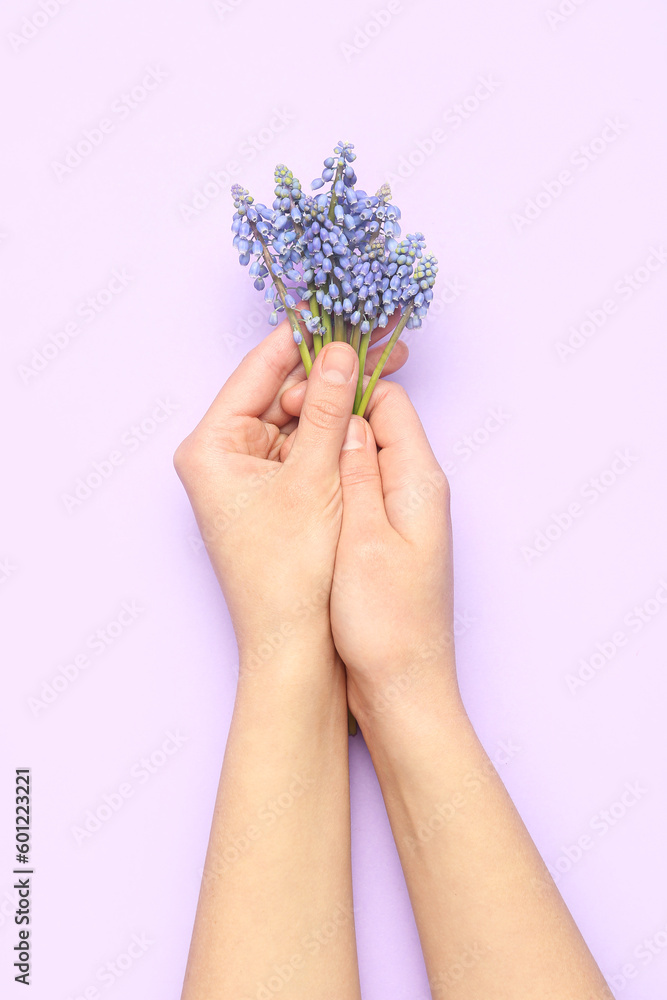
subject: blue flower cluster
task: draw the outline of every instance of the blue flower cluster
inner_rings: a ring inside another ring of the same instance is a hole
[[[235,208],[232,229],[240,263],[248,267],[255,286],[272,306],[269,322],[276,325],[282,312],[288,317],[308,373],[312,359],[303,338],[304,328],[312,335],[315,356],[330,339],[350,342],[363,358],[373,329],[386,327],[391,316],[398,310],[401,317],[392,337],[393,343],[404,328],[419,328],[432,300],[438,261],[425,250],[425,238],[420,232],[401,238],[400,209],[392,203],[390,187],[384,183],[374,195],[356,188],[357,177],[353,166],[356,156],[352,143],[338,142],[331,156],[325,158],[321,175],[311,183],[315,194],[306,194],[292,172],[282,163],[275,168],[275,199],[271,207],[256,203],[246,189],[235,183],[232,190]]]

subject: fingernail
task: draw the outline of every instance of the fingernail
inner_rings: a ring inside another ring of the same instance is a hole
[[[330,383],[344,384],[350,381],[355,367],[355,353],[348,345],[340,344],[332,344],[325,349],[322,365],[322,377]]]
[[[366,437],[366,419],[356,416],[352,416],[349,422],[345,438],[341,450],[351,450],[365,447]]]

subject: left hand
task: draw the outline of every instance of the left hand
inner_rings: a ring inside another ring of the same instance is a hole
[[[283,323],[247,355],[222,389],[200,423],[178,448],[173,461],[191,502],[211,560],[227,601],[239,645],[240,670],[271,659],[272,651],[286,644],[310,652],[322,650],[323,643],[333,651],[329,618],[329,597],[342,515],[339,456],[354,401],[358,366],[357,354],[346,344],[330,344],[319,353],[308,381],[296,393],[305,394],[298,423],[281,405],[282,392],[306,378],[288,323]],[[404,362],[407,350],[398,353],[388,372]],[[283,462],[280,451],[288,437],[292,446]],[[375,363],[374,352],[369,350],[368,369]]]

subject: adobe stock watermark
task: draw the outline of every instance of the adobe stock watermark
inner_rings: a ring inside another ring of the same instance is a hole
[[[460,789],[453,793],[449,799],[435,804],[432,813],[418,822],[416,828],[416,837],[404,836],[403,842],[413,855],[422,847],[432,841],[466,806],[482,787],[494,777],[498,776],[497,765],[506,765],[518,754],[522,752],[522,748],[511,739],[500,741],[496,746],[493,755],[486,758],[481,766],[466,773],[461,780]]]
[[[115,473],[117,469],[125,464],[127,458],[136,453],[174,413],[180,410],[180,403],[175,403],[168,398],[157,398],[149,413],[132,425],[121,435],[119,444],[104,457],[93,462],[90,469],[77,478],[70,492],[61,493],[61,499],[66,511],[70,515],[94,495]]]
[[[48,336],[47,340],[38,347],[32,348],[30,360],[18,366],[17,371],[25,386],[46,370],[63,352],[67,350],[73,341],[102,314],[107,311],[133,280],[134,276],[126,267],[113,269],[110,276],[104,284],[91,294],[82,299],[73,310],[74,317]]]
[[[135,600],[125,600],[112,618],[90,633],[84,641],[80,650],[48,679],[42,682],[38,692],[27,699],[27,704],[34,717],[38,716],[61,697],[99,657],[107,653],[136,622],[144,612],[144,608]]]
[[[336,906],[327,920],[301,937],[299,944],[301,949],[273,965],[268,976],[257,982],[250,993],[245,992],[239,1000],[271,1000],[274,996],[281,994],[287,984],[300,972],[306,968],[310,959],[320,954],[354,918],[354,909],[346,904]]]
[[[96,984],[103,986],[105,991],[112,987],[130,971],[155,943],[146,932],[138,934],[134,933],[122,951],[98,967],[95,974],[95,983],[87,986],[82,990],[74,994],[69,994],[66,1000],[100,1000],[105,995]]]
[[[502,404],[489,407],[486,417],[474,428],[456,441],[452,450],[454,454],[461,457],[461,462],[457,463],[451,459],[443,462],[442,467],[429,472],[419,484],[412,487],[404,500],[400,502],[398,509],[402,515],[418,511],[427,503],[444,495],[447,489],[447,481],[469,462],[471,458],[484,448],[507,423],[511,416]]]
[[[420,511],[425,505],[435,501],[444,500],[448,492],[448,483],[445,471],[441,468],[437,468],[425,475],[421,481],[412,487],[406,497],[400,501],[397,508],[399,513],[403,516]]]
[[[565,509],[551,515],[546,525],[535,533],[531,545],[521,546],[521,554],[529,566],[552,548],[585,514],[587,509],[593,506],[633,468],[640,458],[631,449],[626,448],[617,450],[611,462],[601,472],[587,480],[579,489],[578,494],[582,499],[570,502]]]
[[[565,874],[581,861],[586,854],[593,850],[602,839],[621,822],[649,792],[640,780],[626,782],[621,794],[605,808],[595,813],[589,821],[588,828],[593,832],[580,835],[573,844],[561,845],[561,853],[552,864],[547,864],[547,868],[555,883],[559,882]]]
[[[560,0],[556,7],[551,8],[545,12],[547,22],[553,31],[557,30],[560,26],[571,18],[588,0]]]
[[[247,854],[251,851],[256,843],[279,824],[280,819],[306,794],[316,785],[315,779],[306,773],[294,772],[288,787],[274,797],[268,800],[258,809],[254,820],[233,836],[228,834],[226,843],[218,848],[211,862],[208,862],[202,872],[202,881],[206,885],[222,877]]]
[[[392,170],[385,171],[384,178],[394,192],[402,183],[412,177],[419,168],[436,153],[439,148],[472,117],[479,111],[500,88],[501,84],[491,73],[478,76],[476,85],[457,102],[444,110],[439,119],[441,123],[435,126],[427,136],[418,140],[410,151],[400,156],[397,163]]]
[[[299,634],[300,628],[314,616],[321,614],[328,609],[332,587],[331,576],[325,576],[322,583],[314,586],[307,597],[300,597],[292,606],[289,617],[284,620],[251,649],[243,652],[241,668],[244,674],[258,673],[269,662],[278,651],[289,645],[290,640]]]
[[[219,539],[220,535],[230,530],[239,520],[257,492],[261,491],[280,470],[280,464],[274,463],[261,473],[253,473],[246,481],[244,490],[240,491],[232,500],[228,500],[207,525],[201,526],[197,534],[193,533],[188,535],[189,544],[194,552],[198,552],[205,548],[207,543],[213,543]]]
[[[452,304],[466,291],[467,287],[457,275],[443,280],[429,308],[429,314],[436,317],[440,315],[445,311],[445,307]],[[412,336],[416,335],[416,331],[411,330],[407,332]]]
[[[233,352],[237,347],[242,345],[263,327],[264,327],[268,333],[269,328],[267,312],[255,307],[245,314],[243,318],[238,321],[231,332],[222,332],[222,341],[229,350]]]
[[[255,306],[240,319],[236,323],[231,331],[222,331],[221,340],[232,353],[264,328],[265,332],[269,333],[271,329],[268,323],[268,309],[264,310]],[[468,288],[458,276],[452,276],[448,278],[439,275],[436,287],[437,291],[429,308],[429,317],[441,316],[445,311],[447,306],[453,304]],[[419,339],[419,331],[413,330],[405,330],[402,335],[402,340],[409,346],[415,339]]]
[[[374,696],[371,706],[372,713],[377,717],[387,714],[391,710],[395,710],[397,704],[414,685],[426,676],[427,671],[425,665],[443,657],[447,653],[454,649],[455,641],[467,633],[476,621],[469,612],[454,612],[452,629],[436,640],[422,643],[416,651],[416,655],[405,669],[397,672],[391,678]]]
[[[90,127],[85,129],[79,138],[73,141],[66,149],[61,158],[52,160],[51,168],[57,180],[61,182],[85,162],[98,149],[104,144],[109,135],[115,133],[119,124],[129,118],[168,78],[168,74],[158,66],[149,66],[145,70],[140,80],[133,86],[114,99],[107,114],[100,118]]]
[[[443,469],[446,475],[451,477],[469,462],[471,458],[477,454],[491,442],[502,428],[506,426],[512,416],[503,404],[499,404],[489,408],[485,417],[476,427],[457,440],[452,448],[452,454],[462,459],[458,464],[453,460],[446,461],[443,465]]]
[[[174,756],[179,753],[190,737],[178,731],[169,730],[160,745],[148,755],[140,758],[129,768],[129,776],[110,792],[105,793],[98,804],[87,810],[81,822],[70,827],[70,831],[77,847],[91,838],[119,812],[129,799],[133,798],[138,789],[148,783],[155,774],[159,773]]]
[[[247,135],[239,145],[234,155],[219,168],[211,171],[190,196],[188,201],[180,203],[179,210],[182,219],[186,222],[192,222],[215,201],[222,195],[228,198],[230,186],[241,172],[243,165],[251,162],[262,152],[297,119],[294,113],[282,107],[274,107],[271,118],[257,130]]]
[[[623,628],[618,628],[608,637],[596,643],[595,650],[587,657],[579,660],[576,672],[565,674],[565,682],[571,694],[575,695],[603,671],[606,666],[611,662],[619,651],[627,646],[629,641],[659,616],[667,605],[667,580],[661,578],[653,594],[642,602],[636,605],[623,616]]]
[[[60,13],[61,9],[69,4],[70,0],[41,0],[31,14],[24,16],[18,29],[8,33],[7,38],[13,50],[17,53],[38,36],[43,29]]]
[[[224,19],[229,14],[234,13],[237,9],[245,4],[247,0],[213,0],[213,8],[220,19]]]
[[[434,297],[429,308],[429,317],[436,318],[444,314],[447,307],[459,299],[468,287],[458,275],[447,278],[439,274]],[[405,329],[400,338],[409,346],[420,339],[420,330]]]
[[[16,574],[18,568],[16,564],[13,563],[9,557],[0,558],[0,587]]]
[[[440,995],[444,998],[450,997],[450,988],[458,985],[465,977],[468,972],[479,964],[490,951],[488,947],[474,941],[472,944],[462,949],[448,965],[446,969],[437,972],[429,978],[429,986],[432,992],[433,996]]]
[[[585,173],[591,165],[599,160],[628,128],[628,124],[620,120],[618,116],[606,117],[603,127],[592,139],[574,149],[567,159],[569,166],[561,169],[554,178],[543,181],[537,193],[527,200],[522,211],[511,213],[510,220],[516,233],[520,235],[531,226],[570,189],[580,175]]]
[[[633,980],[637,979],[645,968],[657,958],[663,958],[667,952],[667,919],[664,924],[648,936],[643,938],[632,950],[633,961],[625,962],[615,974],[605,977],[610,986],[618,990],[624,989]]]
[[[397,14],[403,13],[405,9],[401,0],[390,0],[385,6],[379,9],[373,9],[366,19],[362,22],[357,24],[353,33],[346,41],[342,41],[339,46],[340,51],[346,63],[351,63],[354,59],[363,55],[368,47],[394,20]]]
[[[565,362],[573,356],[603,329],[612,317],[618,313],[624,304],[628,302],[651,281],[655,274],[662,269],[667,262],[667,248],[661,244],[649,248],[648,254],[639,265],[624,273],[622,277],[614,283],[612,293],[593,308],[586,311],[584,319],[570,326],[568,339],[556,341],[555,347],[558,357]]]

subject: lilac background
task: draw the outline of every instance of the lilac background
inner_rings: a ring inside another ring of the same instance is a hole
[[[666,5],[658,0],[561,0],[556,0],[393,3],[382,30],[367,26],[388,3],[289,4],[290,16],[266,0],[186,3],[129,0],[63,1],[4,0],[1,19],[4,160],[0,225],[4,359],[0,376],[4,480],[0,599],[5,654],[0,895],[0,976],[2,996],[23,995],[12,979],[13,768],[34,768],[34,1000],[71,1000],[96,984],[102,997],[178,1000],[217,780],[234,695],[236,651],[229,620],[170,457],[246,350],[263,336],[262,302],[239,269],[230,244],[228,178],[200,193],[215,172],[228,172],[268,200],[274,163],[286,160],[306,184],[338,138],[355,140],[363,187],[402,172],[394,187],[407,230],[423,229],[441,261],[439,304],[423,330],[409,338],[413,355],[399,378],[411,392],[453,488],[460,674],[469,711],[605,974],[624,1000],[659,1000],[667,994],[664,711],[667,578],[665,487],[664,323],[667,267],[651,251],[666,247],[664,114]],[[427,982],[400,869],[367,751],[360,738],[352,743],[354,867],[364,1000],[426,1000]],[[41,711],[32,703],[127,601],[143,609],[129,626]],[[134,793],[95,834],[78,844],[75,828],[128,780]],[[68,512],[63,497],[114,450],[124,459],[89,497]],[[148,936],[149,949],[107,987],[96,979],[97,969],[123,954],[134,934]],[[573,692],[566,680],[620,629],[628,641]],[[68,173],[53,166],[105,117],[111,124],[100,144]],[[610,298],[616,311],[564,360],[556,349]],[[158,750],[170,729],[189,738],[143,783],[132,767]],[[581,514],[533,558],[524,550],[575,501]],[[38,372],[26,370],[50,339],[75,321],[79,332]],[[88,322],[80,303],[106,289],[115,269],[131,277]],[[608,117],[620,123],[612,140],[582,169],[576,151],[601,135]],[[640,793],[603,834],[599,814],[618,802],[627,782],[639,782]],[[173,412],[138,443],[131,428],[149,418],[159,399],[171,401]],[[118,103],[152,68],[154,89],[125,114]],[[618,448],[629,456],[602,495],[591,482],[612,464]],[[306,38],[317,44],[300,79],[298,51]],[[565,854],[585,834],[591,847],[573,864]],[[572,181],[554,198],[555,178],[568,167]],[[533,222],[516,219],[542,191]],[[641,628],[623,619],[648,602]],[[613,287],[635,271],[637,291]],[[499,742],[520,748],[502,765]],[[655,939],[655,955],[640,950],[644,939]]]

